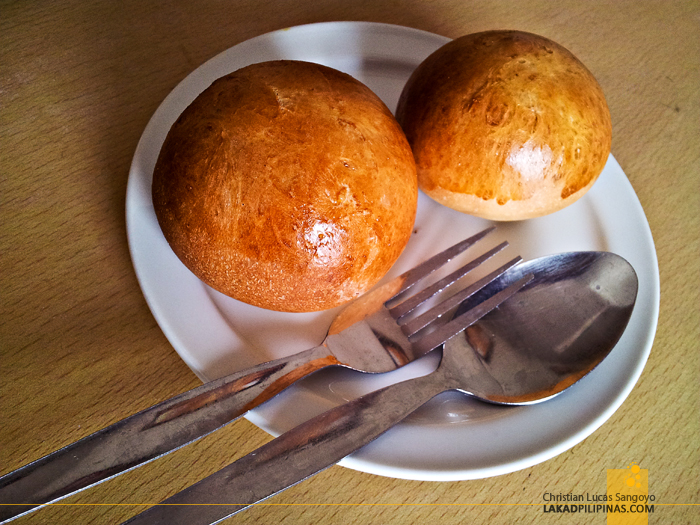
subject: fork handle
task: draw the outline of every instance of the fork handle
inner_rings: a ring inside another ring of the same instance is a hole
[[[375,439],[446,388],[445,378],[439,367],[436,372],[389,386],[334,408],[296,427],[210,476],[125,522],[129,524],[208,525],[216,523],[325,469]]]
[[[172,451],[212,432],[276,395],[295,381],[321,368],[339,363],[326,347],[322,345],[288,357],[268,362],[205,384],[137,413],[12,472],[0,477],[0,522],[11,519],[127,471]]]

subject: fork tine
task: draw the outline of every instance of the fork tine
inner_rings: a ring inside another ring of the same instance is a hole
[[[399,322],[405,334],[410,337],[455,307],[521,261],[521,257],[518,256],[481,279],[438,304],[426,312],[405,323]]]
[[[414,348],[420,353],[426,353],[436,348],[464,330],[477,321],[489,312],[514,295],[534,278],[534,274],[529,274],[487,299],[473,308],[464,313],[432,332],[431,332],[414,344]]]
[[[402,274],[399,278],[403,281],[401,287],[398,292],[391,297],[387,302],[391,301],[410,288],[418,282],[448,262],[453,258],[467,249],[493,231],[496,228],[492,226],[458,243],[435,255],[411,269]]]
[[[434,295],[444,290],[453,284],[462,277],[508,246],[508,241],[501,244],[459,268],[444,278],[395,306],[389,309],[391,316],[398,320],[410,312]]]

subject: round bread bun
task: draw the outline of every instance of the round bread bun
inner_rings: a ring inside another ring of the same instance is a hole
[[[409,79],[400,97],[396,115],[412,147],[416,161],[420,189],[439,203],[466,213],[491,220],[508,221],[532,218],[555,212],[575,202],[589,190],[605,166],[611,148],[611,118],[602,90],[593,76],[575,56],[557,43],[537,35],[516,31],[489,31],[461,37],[443,46],[422,62]]]
[[[331,308],[360,296],[384,276],[405,248],[414,225],[418,192],[414,158],[404,134],[388,108],[370,89],[347,74],[317,64],[295,61],[275,61],[250,65],[215,81],[182,113],[167,135],[154,170],[152,194],[156,216],[167,241],[181,261],[207,285],[235,299],[267,309],[291,312],[316,311]]]

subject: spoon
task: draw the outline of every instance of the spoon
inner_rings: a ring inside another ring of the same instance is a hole
[[[576,252],[545,257],[517,265],[491,284],[484,293],[492,293],[531,274],[534,278],[521,291],[462,333],[445,342],[440,363],[434,372],[391,385],[329,410],[296,427],[212,475],[131,519],[127,523],[209,525],[238,512],[334,464],[379,436],[437,395],[448,390],[456,390],[490,403],[513,405],[531,404],[549,399],[561,393],[586,375],[609,354],[626,328],[636,299],[638,284],[636,274],[627,261],[614,254],[602,252]]]

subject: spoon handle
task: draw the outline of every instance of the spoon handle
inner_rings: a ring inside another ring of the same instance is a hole
[[[127,524],[209,525],[220,521],[309,477],[334,464],[379,436],[446,388],[441,367],[433,373],[388,386],[330,410],[296,427],[217,472],[129,520]]]

